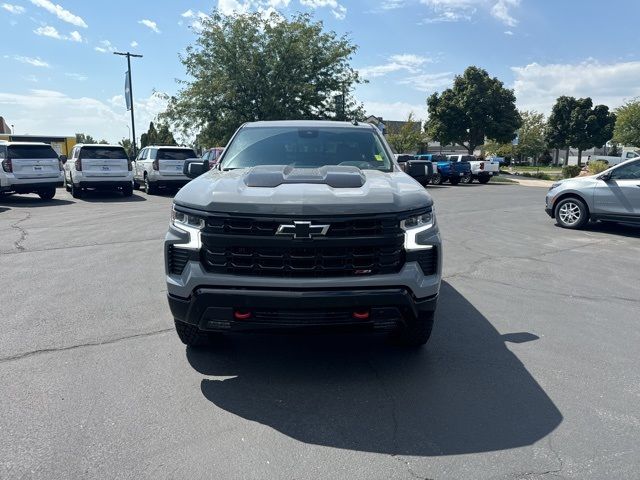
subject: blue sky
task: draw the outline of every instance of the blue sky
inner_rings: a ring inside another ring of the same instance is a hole
[[[149,1],[0,0],[0,21],[4,38],[0,46],[0,114],[21,133],[44,134],[72,134],[79,131],[112,141],[128,136],[128,117],[123,100],[125,60],[110,53],[115,49],[141,53],[145,57],[134,61],[134,94],[136,99],[138,136],[164,105],[153,91],[176,93],[176,78],[185,78],[178,56],[194,39],[198,16],[217,8],[224,12],[274,9],[285,15],[307,11],[325,22],[326,28],[349,34],[359,49],[352,62],[371,82],[358,88],[356,97],[365,104],[368,113],[396,120],[405,118],[411,110],[420,119],[426,118],[426,96],[450,86],[453,76],[471,64],[481,66],[516,91],[518,107],[547,113],[558,95],[592,96],[594,101],[614,107],[640,94],[640,56],[635,24],[640,16],[640,3],[636,0],[613,0],[605,3],[595,0],[287,0]]]

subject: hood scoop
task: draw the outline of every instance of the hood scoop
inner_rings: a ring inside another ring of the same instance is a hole
[[[273,188],[283,184],[324,184],[334,188],[359,188],[363,186],[366,180],[365,176],[359,168],[351,166],[325,166],[317,168],[297,168],[292,166],[276,165],[255,166],[245,174],[244,183],[249,187],[262,187]]]

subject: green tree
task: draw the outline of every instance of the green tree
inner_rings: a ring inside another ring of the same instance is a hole
[[[179,82],[184,86],[175,97],[168,98],[168,108],[160,117],[185,136],[197,135],[199,145],[224,145],[238,126],[247,121],[284,119],[329,119],[337,117],[335,96],[345,93],[346,117],[363,116],[363,108],[355,103],[351,94],[354,85],[362,82],[357,72],[351,67],[350,60],[357,48],[346,35],[339,37],[334,31],[325,31],[322,22],[313,22],[310,15],[301,14],[287,20],[274,13],[268,18],[258,13],[222,15],[215,10],[211,16],[202,20],[202,28],[194,45],[188,47],[181,59],[189,79]]]
[[[640,99],[636,98],[626,103],[615,110],[617,119],[614,131],[614,141],[624,146],[640,147]]]
[[[444,91],[440,94],[434,93],[427,100],[429,119],[426,126],[429,136],[443,144],[455,143],[465,147],[471,155],[477,146],[483,145],[486,138],[501,143],[506,143],[512,141],[521,123],[521,118],[515,106],[515,96],[513,91],[504,87],[503,83],[496,78],[491,78],[486,71],[474,66],[469,66],[461,76],[456,76],[453,87]]]
[[[515,147],[510,143],[499,143],[492,140],[487,140],[483,146],[482,150],[484,156],[495,156],[507,158],[512,158],[515,154]]]
[[[123,138],[117,143],[124,148],[129,158],[132,159],[135,157],[133,150],[133,146],[131,140],[127,138]]]
[[[424,135],[421,131],[421,126],[419,122],[416,122],[411,111],[408,116],[406,122],[398,129],[387,134],[387,139],[390,145],[394,148],[397,153],[408,153],[416,151],[424,140]]]
[[[545,119],[543,114],[533,111],[521,111],[520,115],[522,119],[522,124],[518,132],[518,144],[516,147],[517,154],[526,159],[530,157],[536,159],[545,151],[546,147],[545,132],[546,124]]]
[[[578,166],[581,166],[582,151],[594,147],[600,147],[612,138],[617,117],[604,104],[593,107],[593,103],[590,97],[577,99],[573,97],[562,96],[558,98],[554,106],[547,126],[546,137],[549,145],[555,148],[568,147],[572,146],[578,149]]]
[[[140,138],[140,147],[142,148],[146,147],[150,145],[158,145],[158,133],[155,127],[154,122],[150,122],[149,128],[147,132],[142,134]]]
[[[76,133],[76,143],[87,144],[97,144],[98,142],[90,135],[86,135],[83,133]]]
[[[173,135],[171,132],[167,123],[160,123],[157,132],[157,143],[160,145],[177,145],[177,144]]]

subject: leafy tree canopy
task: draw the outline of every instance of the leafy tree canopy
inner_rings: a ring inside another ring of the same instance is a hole
[[[301,14],[288,20],[275,13],[268,17],[257,13],[238,14],[226,16],[215,11],[212,15],[202,20],[202,28],[194,45],[188,47],[181,59],[190,80],[180,81],[184,87],[175,97],[169,98],[168,108],[162,116],[187,136],[197,133],[197,143],[202,146],[225,145],[234,131],[243,123],[249,121],[287,119],[331,119],[337,117],[338,105],[341,114],[346,117],[363,116],[362,106],[357,106],[350,93],[354,85],[362,81],[349,63],[357,48],[346,35],[339,37],[334,31],[325,31],[322,22],[313,22],[309,15]],[[345,101],[336,102],[334,97],[346,93]]]
[[[614,141],[624,146],[640,147],[640,99],[637,98],[628,102],[615,110],[617,119],[614,131]]]
[[[536,158],[545,151],[546,147],[545,130],[546,126],[546,122],[543,114],[533,111],[521,111],[520,115],[522,119],[522,124],[518,131],[518,144],[516,147],[516,152],[525,158],[531,157]]]
[[[420,123],[416,122],[411,111],[406,121],[397,131],[393,131],[387,134],[387,139],[390,145],[394,148],[397,153],[410,153],[414,152],[419,148],[421,143],[425,140],[425,136],[421,129]]]
[[[513,91],[504,87],[503,83],[496,78],[491,78],[486,71],[474,66],[469,66],[461,76],[456,76],[453,87],[446,90],[440,94],[434,93],[427,100],[429,119],[427,123],[427,131],[430,137],[444,144],[456,143],[467,148],[471,155],[476,147],[484,144],[486,138],[501,143],[506,143],[512,141],[521,123],[521,118],[515,106],[515,96]]]
[[[166,123],[160,123],[157,130],[153,122],[150,122],[149,128],[147,132],[142,134],[140,140],[141,148],[151,145],[176,145],[176,142]]]

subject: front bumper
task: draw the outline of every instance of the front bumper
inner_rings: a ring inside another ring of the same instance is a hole
[[[269,289],[251,290],[224,288],[197,288],[189,298],[181,298],[169,294],[168,299],[171,311],[176,320],[194,325],[205,331],[246,331],[327,329],[383,331],[393,330],[410,318],[415,318],[419,313],[436,311],[437,295],[418,300],[405,288],[387,288],[340,290],[287,290]],[[249,317],[244,319],[235,318],[237,311]],[[366,318],[355,316],[366,311]]]

